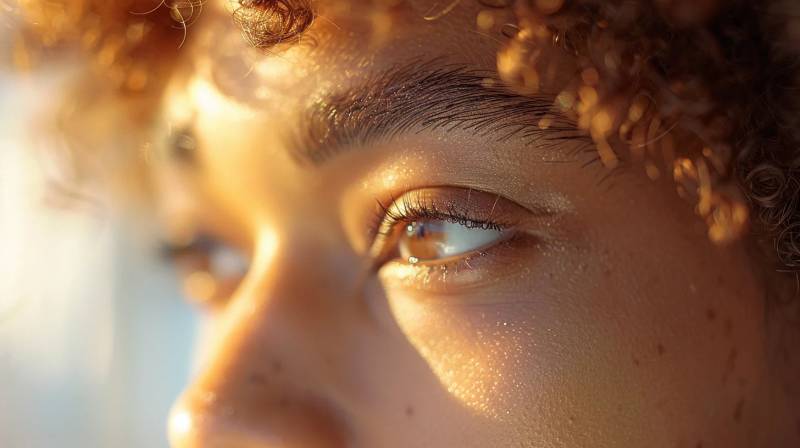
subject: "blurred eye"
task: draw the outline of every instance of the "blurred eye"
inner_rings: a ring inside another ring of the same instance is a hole
[[[453,222],[442,220],[422,220],[408,223],[398,239],[397,245],[400,258],[412,264],[421,262],[438,261],[466,255],[492,245],[502,240],[506,232],[495,228],[484,228],[477,226],[471,226],[467,223]]]
[[[184,294],[190,301],[207,306],[223,305],[234,292],[247,272],[249,265],[249,259],[234,247],[208,235],[201,234],[192,239],[189,243],[181,245],[165,245],[163,250],[168,259],[173,261],[179,273]]]

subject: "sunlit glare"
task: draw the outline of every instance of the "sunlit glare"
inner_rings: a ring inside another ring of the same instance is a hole
[[[185,437],[192,428],[193,424],[192,417],[188,412],[182,410],[174,413],[171,417],[169,423],[169,435],[172,440],[179,440]]]
[[[226,97],[208,80],[200,76],[196,76],[192,81],[189,88],[191,105],[197,110],[201,110],[205,114],[212,115],[218,115],[223,114],[232,117],[244,117],[249,115],[248,109],[239,104],[232,101]]]

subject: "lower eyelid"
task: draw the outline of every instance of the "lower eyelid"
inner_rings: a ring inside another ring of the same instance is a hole
[[[539,237],[520,231],[511,231],[509,237],[474,254],[443,261],[411,264],[401,260],[396,260],[388,263],[378,271],[386,286],[443,295],[460,294],[474,288],[485,287],[515,274],[535,256],[537,248],[541,241]]]

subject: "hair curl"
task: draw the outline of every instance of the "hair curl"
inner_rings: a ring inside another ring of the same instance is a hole
[[[314,12],[308,0],[238,0],[238,5],[235,9],[233,15],[234,21],[239,25],[246,40],[254,47],[264,49],[273,47],[280,44],[289,44],[295,42],[300,35],[311,25],[315,17]]]

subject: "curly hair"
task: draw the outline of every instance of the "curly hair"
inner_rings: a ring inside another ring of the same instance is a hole
[[[245,38],[254,48],[270,48],[280,44],[293,43],[312,23],[314,19],[314,11],[308,1],[304,0],[239,0],[238,5],[234,10],[233,15],[234,20],[240,27]]]
[[[709,236],[720,243],[740,237],[748,222],[763,246],[768,246],[779,270],[800,271],[800,114],[800,22],[799,7],[790,0],[645,0],[638,2],[615,0],[477,0],[487,9],[515,7],[517,22],[500,26],[500,32],[510,38],[497,60],[500,76],[528,92],[557,84],[561,92],[554,103],[595,139],[601,160],[611,168],[629,160],[641,162],[651,178],[665,171],[676,179],[680,193],[697,201],[697,211],[709,224]],[[140,91],[150,86],[157,91],[174,64],[188,25],[197,19],[203,0],[163,0],[153,9],[152,0],[105,1],[101,0],[51,1],[18,0],[19,13],[28,27],[24,33],[46,47],[57,48],[67,42],[80,42],[120,91]],[[233,19],[242,29],[243,37],[253,46],[264,49],[295,42],[313,24],[316,14],[310,0],[234,0]],[[570,69],[574,76],[564,81],[562,72],[545,67],[547,51],[568,52],[578,64]]]
[[[578,61],[579,81],[564,90],[574,97],[589,96],[591,100],[579,100],[567,107],[598,144],[602,157],[611,167],[624,155],[644,160],[662,158],[674,165],[673,175],[682,193],[696,197],[698,213],[708,221],[710,238],[722,242],[739,237],[745,226],[737,202],[747,203],[754,232],[777,258],[778,270],[800,270],[800,211],[797,204],[800,193],[800,95],[800,20],[797,6],[788,1],[709,0],[685,1],[655,0],[638,2],[585,0],[564,1],[520,1],[520,31],[508,49],[522,61],[507,68],[505,75],[520,78],[539,62],[527,57],[526,44],[542,49],[542,40],[549,40],[561,51],[572,53]],[[637,101],[646,97],[646,107]]]
[[[91,57],[94,68],[103,73],[103,79],[122,92],[139,92],[151,88],[158,91],[172,66],[172,62],[178,54],[182,35],[176,24],[186,25],[200,11],[193,11],[200,6],[199,0],[175,2],[172,8],[153,8],[152,0],[122,0],[110,2],[100,0],[52,1],[18,0],[15,10],[21,19],[20,42],[16,51],[25,53],[23,58],[17,55],[16,60],[34,61],[66,54],[76,47]]]

